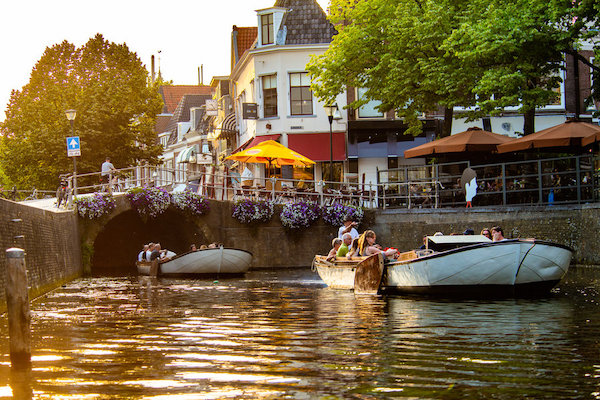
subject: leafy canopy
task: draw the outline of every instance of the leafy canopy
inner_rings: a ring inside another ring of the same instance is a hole
[[[0,167],[12,181],[21,187],[33,187],[51,189],[57,187],[59,174],[72,172],[72,161],[66,154],[66,137],[71,136],[71,127],[63,112],[68,109],[76,109],[77,115],[74,124],[74,134],[81,139],[81,156],[77,160],[77,173],[97,172],[107,155],[117,168],[132,166],[139,162],[157,163],[162,150],[153,131],[156,116],[161,110],[162,102],[157,85],[148,85],[148,73],[141,61],[125,44],[109,43],[99,33],[79,49],[66,41],[48,48],[32,70],[29,82],[21,89],[12,92],[5,120],[0,126],[2,137]]]
[[[314,57],[307,67],[313,78],[313,89],[318,98],[331,102],[337,94],[354,87],[367,88],[366,96],[350,104],[354,109],[372,99],[381,101],[380,111],[395,110],[409,125],[409,133],[420,133],[418,116],[442,106],[448,109],[458,106],[470,107],[469,119],[500,113],[506,107],[519,106],[522,112],[530,112],[555,100],[561,79],[559,73],[564,64],[564,54],[579,40],[593,37],[588,27],[598,26],[600,6],[596,0],[469,0],[332,0],[330,21],[335,24],[338,32],[329,48],[323,55]]]

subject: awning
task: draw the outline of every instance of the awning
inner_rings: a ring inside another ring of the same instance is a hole
[[[325,133],[301,134],[288,134],[288,147],[293,150],[315,161],[330,161],[330,132]],[[346,153],[345,132],[334,132],[332,140],[333,142],[333,161],[342,161],[346,160]]]
[[[176,159],[177,164],[178,163],[189,163],[192,157],[195,156],[196,152],[196,146],[191,146],[186,148],[181,152],[179,153]]]
[[[238,132],[237,131],[236,116],[234,112],[230,112],[219,125],[216,129],[216,137],[225,136],[231,136]]]
[[[271,135],[267,135],[257,136],[251,139],[250,139],[240,146],[235,150],[231,153],[233,154],[237,153],[247,148],[252,147],[264,141],[269,140],[273,140],[277,141],[281,135],[279,134],[275,134]]]

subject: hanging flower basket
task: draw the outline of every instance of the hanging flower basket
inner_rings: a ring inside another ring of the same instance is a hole
[[[346,205],[339,203],[335,203],[322,207],[322,216],[325,222],[333,226],[341,226],[345,220],[350,219],[359,223],[361,222],[364,216],[364,212],[362,208],[350,205]]]
[[[243,223],[266,222],[272,218],[274,210],[274,205],[272,201],[260,200],[256,201],[249,199],[240,199],[233,205],[232,216]]]
[[[184,192],[173,193],[171,197],[171,201],[176,208],[184,212],[189,213],[194,216],[200,216],[206,214],[209,210],[209,204],[208,200],[201,196],[195,193],[188,191],[182,191]]]
[[[290,229],[307,228],[319,218],[320,214],[320,208],[317,203],[313,202],[300,201],[298,202],[285,204],[281,213],[280,216],[283,226]]]
[[[168,192],[161,188],[146,187],[142,188],[133,188],[127,191],[126,196],[130,202],[132,208],[137,211],[140,216],[147,219],[149,217],[154,218],[165,211],[169,206],[171,202],[170,196]]]
[[[107,193],[94,193],[92,196],[80,197],[74,200],[78,212],[81,217],[91,219],[98,218],[111,212],[116,206],[115,202],[113,197]]]

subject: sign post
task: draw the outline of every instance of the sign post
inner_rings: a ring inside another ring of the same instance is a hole
[[[77,174],[76,157],[81,156],[80,142],[80,138],[77,136],[73,136],[71,137],[67,137],[67,155],[73,158],[73,169],[74,173],[73,178],[73,196],[77,196]],[[73,128],[72,120],[71,122],[71,127]]]

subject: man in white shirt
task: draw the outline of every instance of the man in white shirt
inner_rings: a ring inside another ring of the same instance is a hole
[[[352,236],[352,240],[359,237],[358,231],[354,228],[358,226],[358,223],[354,222],[351,218],[346,218],[345,222],[344,220],[344,225],[339,228],[338,233],[338,238],[342,239],[344,234],[348,233]]]

